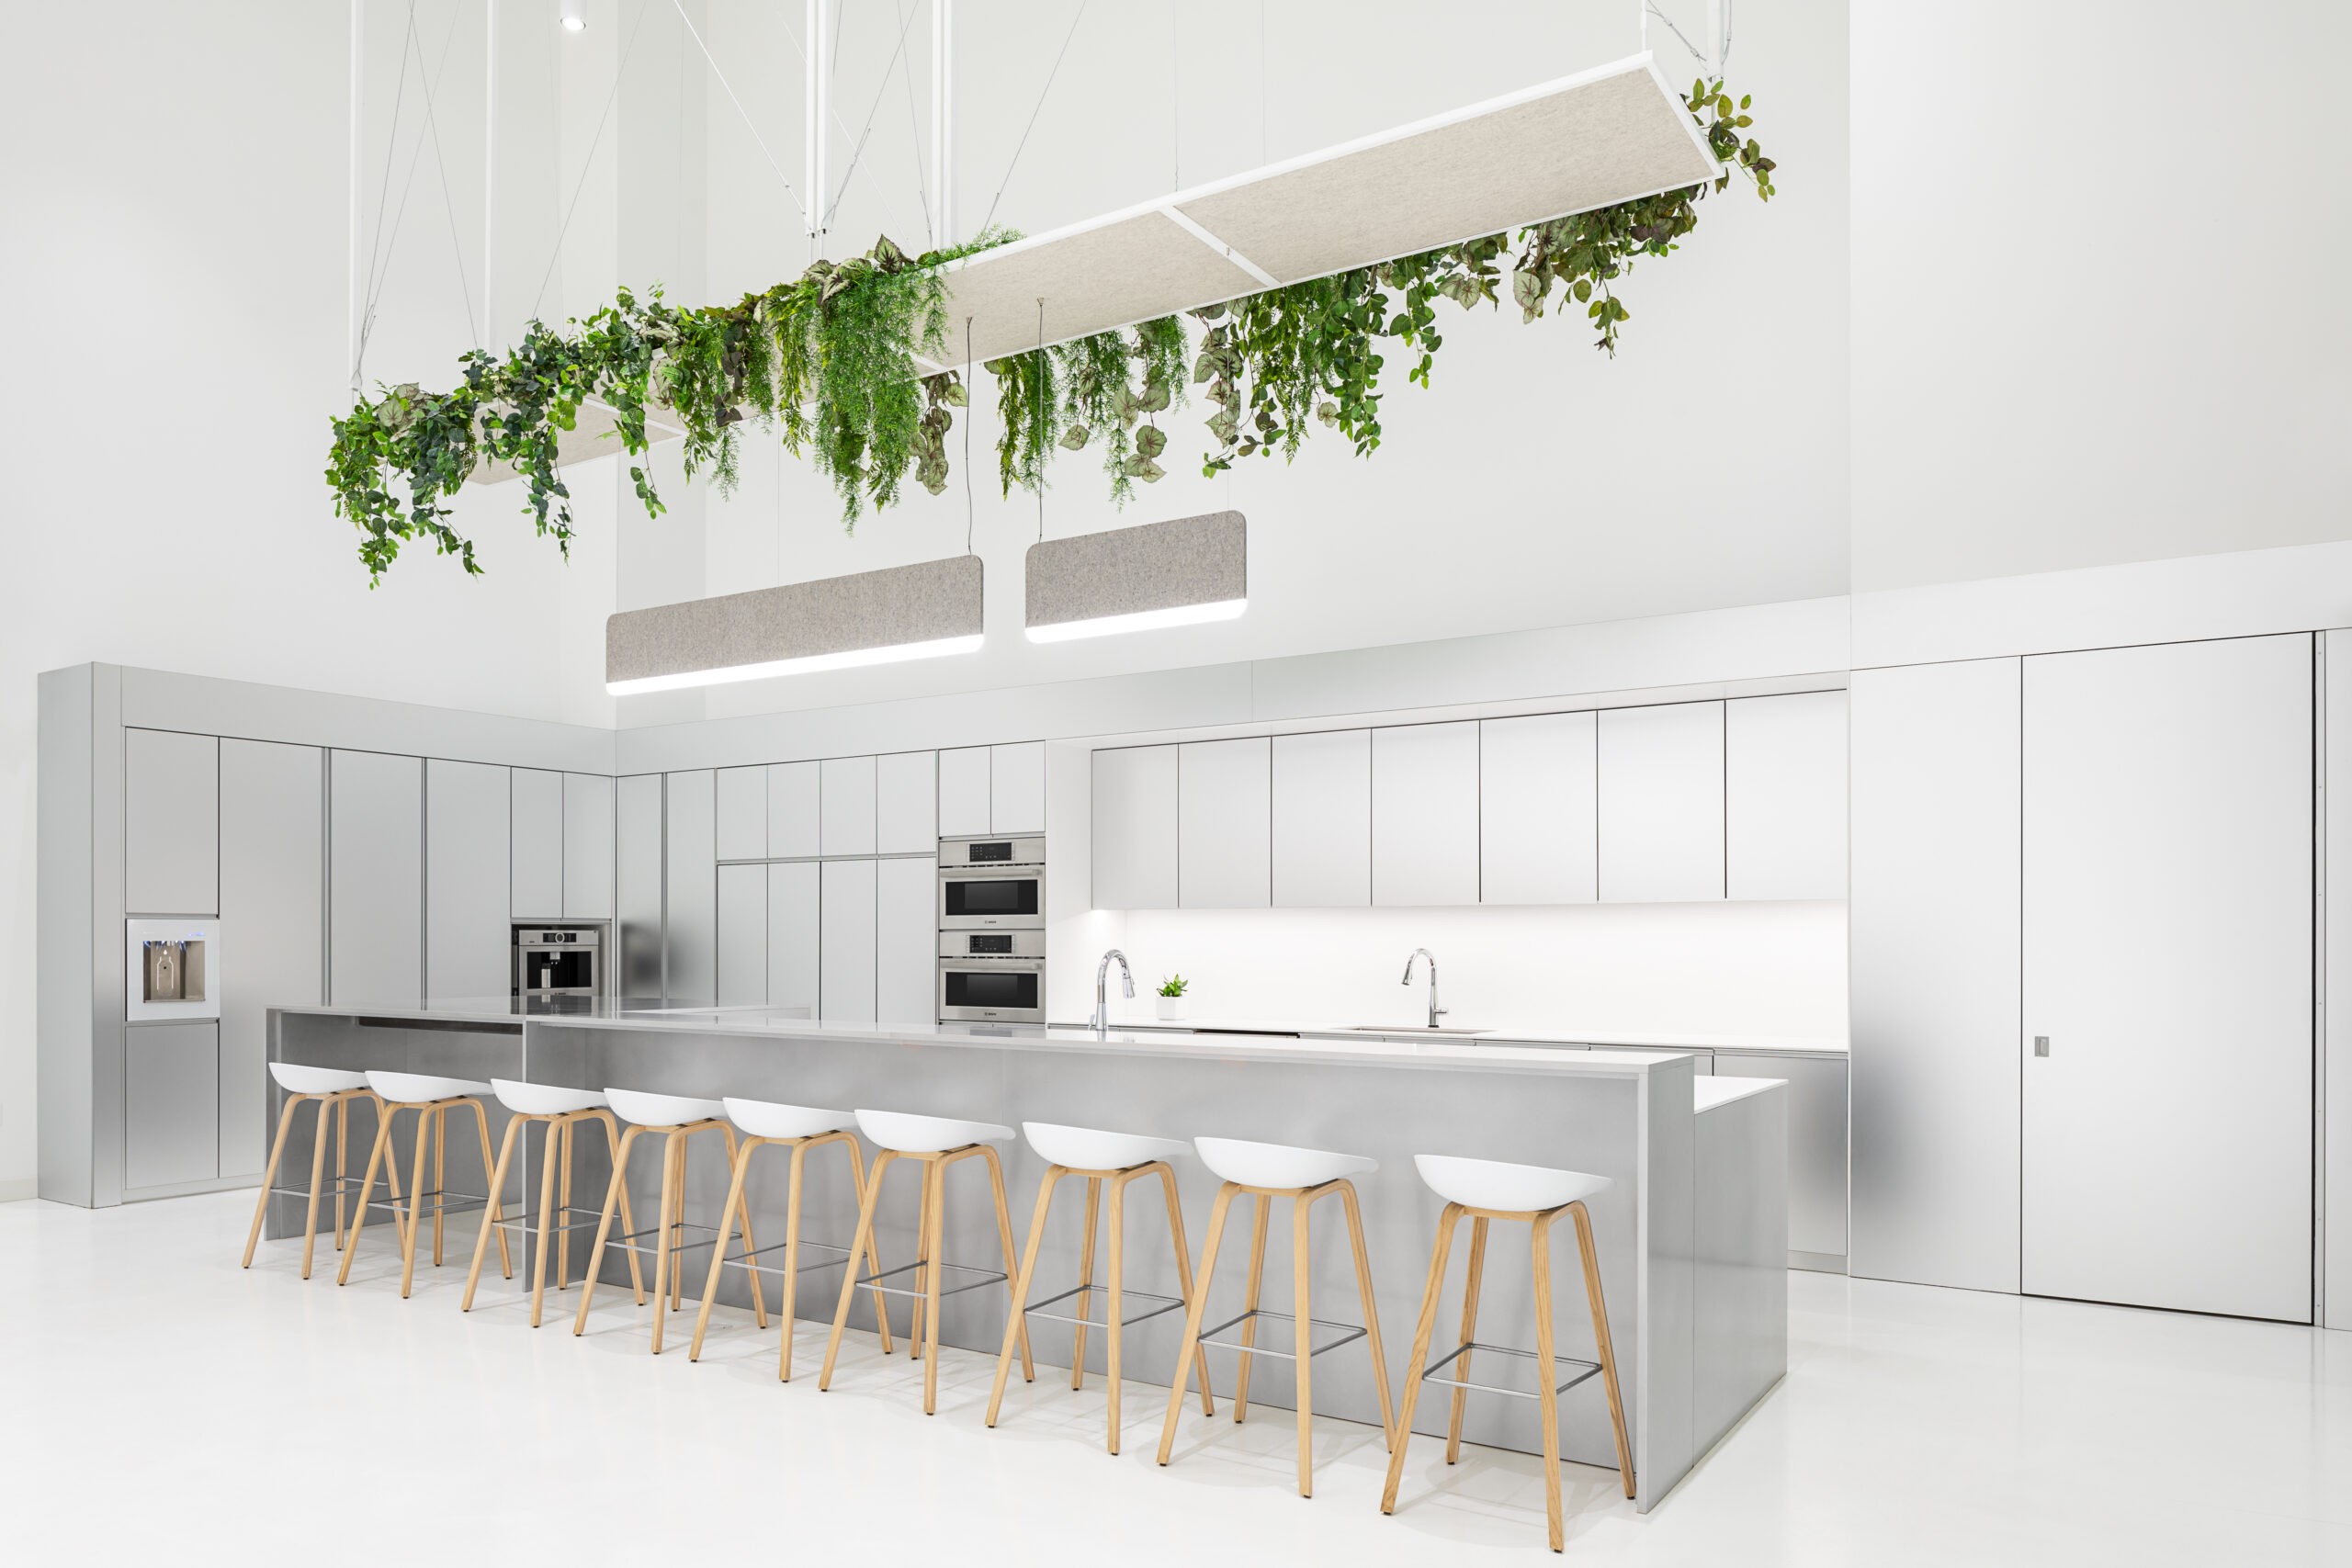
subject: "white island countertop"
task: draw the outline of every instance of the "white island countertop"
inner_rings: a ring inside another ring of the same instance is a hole
[[[1465,1033],[1429,1034],[1480,1048],[1510,1045],[1693,1051],[1714,1051],[1846,1055],[1849,1043],[1844,1036],[1797,1036],[1718,1032],[1638,1032],[1601,1028],[1555,1027],[1541,1029],[1470,1029]],[[1412,1038],[1428,1032],[1412,1022],[1336,1024],[1321,1021],[1306,1021],[1212,1016],[1170,1021],[1119,1018],[1114,1006],[1113,1031],[1292,1035],[1306,1039]]]

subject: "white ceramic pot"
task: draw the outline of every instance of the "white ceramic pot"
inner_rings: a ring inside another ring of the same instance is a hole
[[[1179,1021],[1184,1017],[1185,998],[1160,996],[1156,998],[1158,1018],[1162,1021]]]

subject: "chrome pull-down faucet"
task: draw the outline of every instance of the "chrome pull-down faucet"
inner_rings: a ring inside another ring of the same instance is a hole
[[[1416,960],[1427,960],[1429,978],[1429,1005],[1427,1027],[1432,1030],[1439,1028],[1439,1019],[1449,1011],[1439,1005],[1437,964],[1433,954],[1427,948],[1416,948],[1408,957],[1400,984],[1410,986]]]
[[[1098,1034],[1106,1034],[1108,1026],[1106,990],[1107,969],[1113,961],[1116,959],[1122,974],[1123,993],[1125,998],[1134,998],[1136,991],[1128,962],[1121,951],[1113,949],[1106,952],[1098,964],[1095,986],[1096,1004],[1091,1025]]]

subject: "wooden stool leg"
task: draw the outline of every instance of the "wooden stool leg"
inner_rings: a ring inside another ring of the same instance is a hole
[[[391,1116],[382,1110],[379,1103],[377,1131],[366,1173],[344,1249],[344,1258],[338,1271],[337,1286],[346,1283],[351,1266],[356,1257],[356,1242],[363,1227],[377,1169],[383,1163],[391,1131]]]
[[[1600,1269],[1589,1213],[1584,1204],[1580,1201],[1567,1205],[1577,1229],[1581,1261],[1592,1319],[1598,1357],[1600,1362],[1621,1472],[1623,1493],[1630,1500],[1636,1493],[1635,1474],[1606,1314]]]
[[[841,1136],[847,1149],[852,1165],[854,1190],[862,1209],[867,1178],[859,1144],[854,1134],[844,1133]],[[887,1308],[888,1297],[876,1287],[873,1292],[878,1339],[883,1353],[888,1354],[893,1350],[893,1337]],[[866,1256],[875,1275],[879,1275],[882,1266],[877,1245],[869,1235]],[[852,1276],[855,1275],[858,1266],[858,1256],[853,1251],[848,1266]]]
[[[1295,1401],[1298,1483],[1301,1496],[1312,1496],[1311,1304],[1311,1271],[1309,1247],[1309,1223],[1314,1197],[1302,1192],[1294,1196],[1294,1288]]]
[[[858,1223],[853,1240],[851,1255],[819,1381],[820,1392],[827,1391],[858,1280],[858,1259],[866,1254],[872,1240],[875,1209],[882,1185],[883,1173],[895,1157],[891,1150],[879,1153],[864,1191]],[[877,1296],[877,1314],[881,1311],[881,1298]]]
[[[266,1213],[272,1188],[294,1118],[304,1096],[289,1095],[282,1111],[278,1128],[269,1154],[241,1264],[242,1268],[249,1268]]]
[[[1393,1513],[1397,1497],[1419,1391],[1427,1367],[1454,1227],[1463,1211],[1460,1205],[1449,1202],[1443,1211],[1436,1235],[1424,1294],[1408,1358],[1381,1504],[1383,1514]]]
[[[503,1186],[494,1180],[488,1184],[483,1224],[495,1235],[500,1253],[503,1278],[513,1280],[514,1271],[507,1235],[500,1222],[502,1218]],[[463,1101],[472,1111],[477,1126],[480,1151],[485,1171],[489,1171],[492,1163],[492,1142],[489,1134],[486,1110],[478,1099]]]
[[[576,1114],[563,1120],[561,1123],[560,1189],[558,1199],[562,1223],[557,1233],[558,1266],[558,1289],[560,1292],[567,1288],[570,1277],[569,1256],[570,1216],[572,1201],[572,1165],[573,1145],[579,1118]],[[543,1159],[553,1168],[556,1162],[543,1154]]]
[[[1168,1212],[1170,1234],[1174,1251],[1182,1297],[1189,1307],[1195,1292],[1180,1200],[1172,1167],[1159,1161],[1159,1172]],[[1205,1349],[1195,1344],[1190,1373],[1196,1374],[1204,1415],[1214,1416],[1215,1410]]]
[[[321,1100],[313,1142],[313,1166],[310,1187],[300,1277],[306,1280],[311,1276],[320,1200],[323,1179],[326,1137],[334,1101],[330,1098]]]
[[[599,1122],[606,1133],[608,1152],[612,1154],[615,1170],[619,1171],[625,1164],[624,1151],[629,1135],[623,1133],[616,1119],[609,1111],[596,1110],[586,1113]],[[617,1190],[618,1213],[624,1233],[634,1236],[636,1230],[628,1186],[624,1180]],[[636,1305],[643,1306],[646,1302],[639,1255],[633,1249],[627,1254]],[[607,1204],[609,1208],[613,1195],[608,1192]],[[591,1275],[596,1266],[592,1261]]]
[[[436,1268],[442,1266],[446,1190],[446,1108],[436,1108],[427,1113],[434,1122],[435,1180],[433,1241],[432,1263]]]
[[[1271,1200],[1261,1194],[1255,1196],[1256,1207],[1244,1304],[1247,1314],[1241,1325],[1241,1348],[1238,1356],[1237,1382],[1234,1403],[1234,1419],[1238,1425],[1245,1420],[1253,1356],[1250,1348],[1254,1345],[1263,1272],[1264,1256],[1268,1241]]]
[[[557,1217],[557,1162],[554,1156],[560,1140],[567,1151],[572,1125],[577,1119],[576,1114],[558,1117],[548,1122],[542,1146],[541,1166],[541,1206],[537,1244],[533,1250],[534,1271],[530,1324],[535,1328],[541,1325],[546,1273],[553,1224]],[[570,1224],[568,1213],[561,1217],[566,1227]]]
[[[922,1357],[925,1333],[924,1323],[925,1290],[928,1277],[931,1192],[928,1164],[924,1164],[920,1181],[914,1262],[916,1266],[910,1275],[910,1287],[919,1293],[910,1299],[910,1358],[918,1360]]]
[[[343,1229],[345,1218],[345,1188],[347,1180],[347,1142],[349,1095],[345,1094],[338,1099],[336,1124],[336,1175],[335,1242],[339,1251],[343,1241]]]
[[[763,1140],[747,1138],[734,1150],[729,1188],[723,1208],[712,1260],[702,1293],[689,1350],[689,1361],[698,1360],[720,1281],[727,1243],[732,1234],[737,1209],[741,1201],[751,1155]]]
[[[763,1330],[769,1325],[763,1288],[753,1256],[757,1248],[750,1206],[747,1201],[741,1206],[740,1220],[743,1239],[744,1259],[753,1301],[756,1325]],[[730,1168],[738,1156],[738,1140],[732,1127],[723,1122],[718,1126],[726,1145]],[[714,1259],[723,1257],[729,1233],[723,1224],[715,1244]],[[718,1277],[715,1269],[711,1280],[714,1286]]]
[[[1384,1427],[1384,1440],[1393,1445],[1396,1438],[1393,1401],[1373,1285],[1358,1195],[1351,1180],[1342,1180],[1339,1185],[1351,1243],[1365,1334]]]
[[[1474,1219],[1469,1249],[1459,1343],[1466,1347],[1474,1340],[1480,1302],[1489,1220],[1482,1216]],[[1458,1462],[1467,1390],[1456,1387],[1452,1393],[1445,1459],[1448,1465]],[[1474,1353],[1465,1348],[1454,1364],[1454,1378],[1466,1383]]]
[[[676,1195],[679,1134],[673,1131],[664,1137],[658,1213],[654,1296],[650,1347],[652,1355],[661,1352],[663,1325],[671,1295],[673,1205]]]
[[[1001,1162],[995,1149],[984,1144],[978,1150],[989,1172],[1003,1269],[1009,1283],[1016,1269],[1016,1250],[1012,1237]],[[1014,1314],[1020,1326],[1017,1340],[1021,1354],[1024,1381],[1034,1382],[1034,1364],[1024,1314]]]
[[[997,1424],[1003,1394],[1007,1387],[1019,1323],[1025,1314],[1053,1190],[1068,1168],[1050,1164],[1042,1179],[1031,1224],[1012,1284],[1011,1303],[984,1423],[991,1428]]]
[[[1238,1188],[1232,1183],[1222,1183],[1214,1201],[1200,1265],[1194,1275],[1192,1295],[1185,1315],[1185,1327],[1178,1356],[1178,1366],[1200,1354],[1200,1335],[1207,1299],[1227,1213]],[[1170,1460],[1184,1393],[1181,1381],[1173,1381],[1156,1461],[1164,1467]],[[1206,1368],[1202,1368],[1204,1384]]]
[[[624,1204],[628,1155],[640,1130],[632,1124],[621,1136],[614,1151],[612,1173],[583,1282],[582,1295],[575,1314],[574,1335],[582,1334],[616,1205]],[[641,1305],[644,1300],[640,1282],[638,1300]],[[608,1132],[614,1123],[606,1122]]]
[[[948,1159],[935,1156],[927,1162],[926,1178],[929,1184],[928,1227],[925,1241],[925,1313],[928,1339],[925,1348],[923,1378],[923,1406],[926,1416],[935,1414],[939,1349],[941,1346],[940,1310],[944,1275],[944,1179]]]
[[[1099,1176],[1087,1179],[1079,1281],[1080,1287],[1079,1317],[1083,1320],[1089,1315],[1093,1281],[1102,1182]],[[1073,1392],[1082,1389],[1088,1329],[1082,1320],[1074,1330],[1070,1386]]]
[[[781,1339],[778,1362],[779,1382],[789,1382],[797,1322],[797,1285],[803,1181],[807,1154],[819,1139],[795,1140],[788,1162],[784,1276],[780,1292]],[[846,1264],[854,1277],[860,1260],[852,1253]]]
[[[1109,1197],[1107,1258],[1108,1272],[1105,1323],[1107,1403],[1107,1447],[1109,1454],[1118,1455],[1120,1445],[1120,1404],[1122,1372],[1123,1257],[1123,1224],[1126,1187],[1131,1178],[1124,1174],[1112,1182]]]
[[[412,1169],[416,1186],[413,1187],[411,1221],[408,1226],[402,1251],[401,1299],[408,1299],[411,1292],[416,1247],[423,1218],[416,1189],[421,1186],[428,1147],[436,1120],[435,1109],[427,1107],[419,1110],[415,1160]],[[438,1168],[436,1163],[436,1190],[434,1195],[436,1257],[439,1234],[439,1210],[440,1201]]]
[[[469,1313],[492,1233],[500,1229],[491,1219],[498,1211],[493,1207],[485,1209],[483,1221],[479,1229],[460,1306],[460,1311]],[[500,1191],[507,1174],[518,1137],[531,1118],[517,1114],[511,1116],[494,1162],[489,1166],[489,1190],[493,1193]]]
[[[1536,1345],[1535,1351],[1549,1543],[1554,1552],[1564,1551],[1565,1539],[1559,1465],[1558,1405],[1554,1392],[1556,1378],[1548,1222],[1539,1215],[1531,1222]]]

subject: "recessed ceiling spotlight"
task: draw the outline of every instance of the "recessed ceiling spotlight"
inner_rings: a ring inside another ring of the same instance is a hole
[[[583,31],[587,25],[585,14],[585,0],[562,0],[560,9],[560,24],[565,30],[575,32]]]

